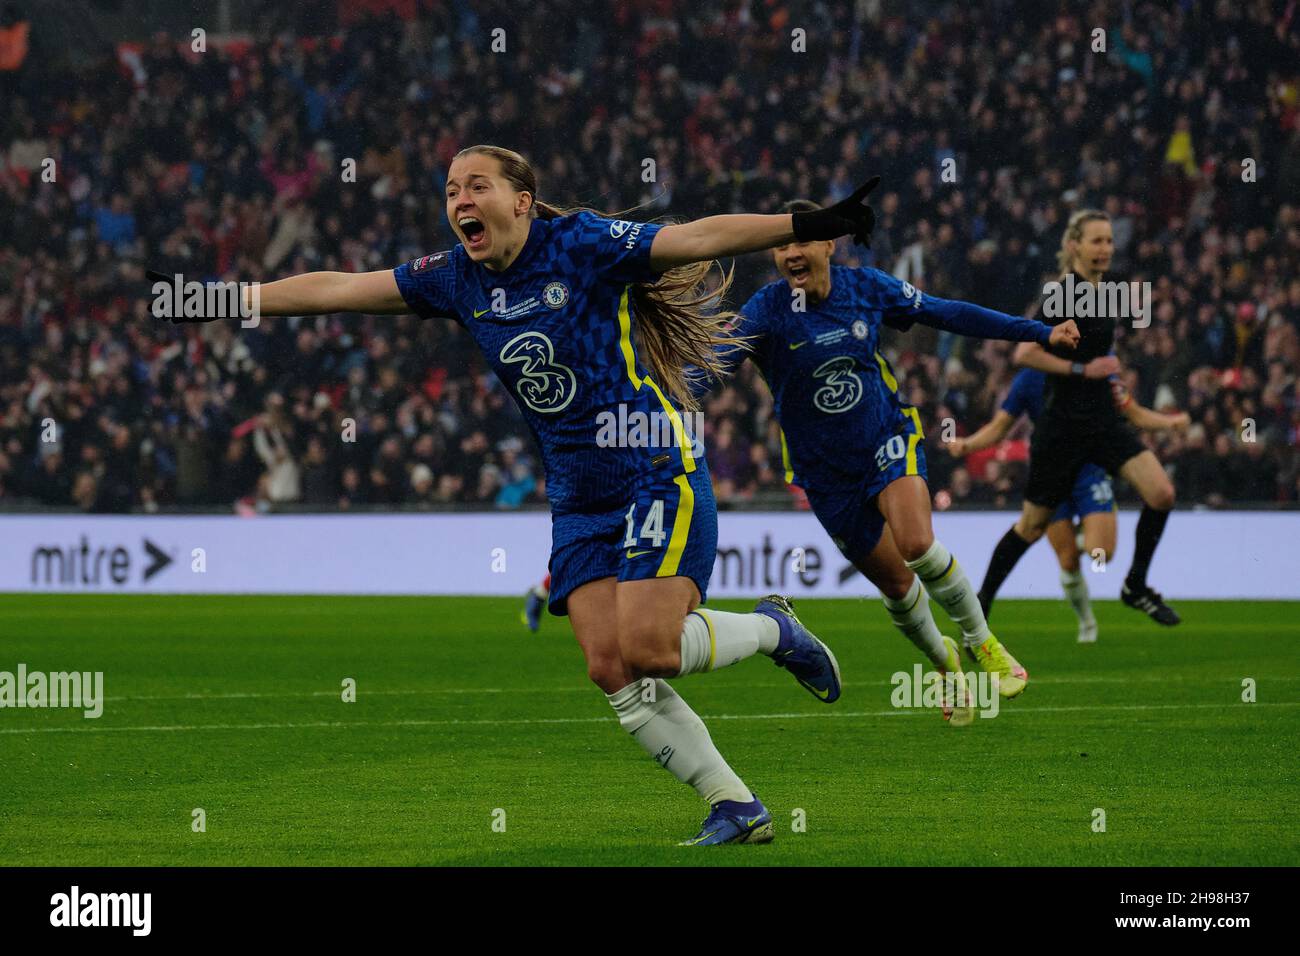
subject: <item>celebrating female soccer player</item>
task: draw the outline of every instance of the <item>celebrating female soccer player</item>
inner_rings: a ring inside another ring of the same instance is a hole
[[[842,553],[880,589],[893,623],[945,673],[961,671],[956,642],[939,634],[920,583],[961,629],[965,650],[984,670],[998,674],[1001,695],[1012,698],[1024,689],[1028,675],[991,632],[963,569],[933,534],[920,415],[901,395],[891,366],[878,351],[881,325],[904,329],[917,322],[963,334],[1072,347],[1078,334],[1070,322],[1053,328],[1039,322],[1015,318],[971,304],[934,298],[879,270],[830,265],[835,243],[821,238],[780,244],[773,253],[781,279],[762,288],[743,307],[734,335],[747,337],[753,358],[769,384],[782,430],[788,481],[803,488],[815,514]],[[796,200],[785,207],[796,215],[812,214],[821,208],[809,200]],[[954,723],[970,722],[970,706],[961,706],[951,715]],[[721,360],[732,369],[747,356],[735,351]]]
[[[837,664],[827,648],[802,626],[783,597],[765,598],[750,615],[700,610],[716,556],[716,512],[706,466],[685,434],[679,408],[693,406],[685,368],[713,369],[730,313],[711,308],[727,285],[710,295],[697,291],[713,260],[789,243],[870,234],[874,214],[864,200],[874,181],[829,209],[788,215],[723,215],[671,226],[610,220],[585,211],[569,214],[539,201],[535,172],[517,152],[479,145],[457,153],[447,173],[446,213],[460,244],[389,270],[358,274],[316,272],[259,286],[262,315],[303,315],[348,311],[452,317],[464,324],[517,402],[541,446],[553,523],[549,607],[569,616],[593,681],[604,690],[622,725],[661,766],[696,789],[712,809],[693,845],[770,840],[773,818],[716,750],[703,723],[662,678],[718,669],[761,651],[769,655],[823,702],[833,702],[841,694]],[[672,439],[642,433],[610,438],[603,422],[633,418],[660,415],[671,423]]]
[[[1114,348],[1117,315],[1101,314],[1077,317],[1082,336],[1077,351],[1068,358],[1031,343],[1018,347],[1015,362],[1047,373],[1044,406],[1032,438],[1030,464],[1021,517],[997,544],[979,593],[986,608],[1020,557],[1045,531],[1058,504],[1068,499],[1081,470],[1091,461],[1110,475],[1120,474],[1134,486],[1145,503],[1137,525],[1133,561],[1121,591],[1121,601],[1166,626],[1176,625],[1181,619],[1146,582],[1148,570],[1174,502],[1174,487],[1154,453],[1144,447],[1134,430],[1117,409],[1108,378],[1118,367],[1097,375],[1095,361],[1108,357]],[[1073,272],[1075,284],[1098,283],[1112,261],[1113,249],[1112,223],[1104,212],[1084,209],[1070,216],[1057,258],[1063,281]],[[1098,308],[1089,311],[1107,313],[1108,309]]]
[[[1074,521],[1078,519],[1084,553],[1108,562],[1114,554],[1117,536],[1114,496],[1110,477],[1098,466],[1089,462],[1080,469],[1069,497],[1058,506],[1045,533],[1058,558],[1061,585],[1078,618],[1078,642],[1096,642],[1098,626],[1091,609],[1087,583],[1080,569],[1080,546]],[[1016,375],[1006,397],[994,418],[968,437],[958,438],[947,444],[949,452],[956,457],[965,457],[1002,441],[1022,414],[1037,422],[1043,409],[1046,374],[1035,369],[1023,369]],[[1112,355],[1093,360],[1085,370],[1085,377],[1109,377],[1117,406],[1135,427],[1146,430],[1185,429],[1191,423],[1187,413],[1161,414],[1136,403],[1110,369],[1119,365]],[[986,615],[991,615],[991,605],[983,604]]]

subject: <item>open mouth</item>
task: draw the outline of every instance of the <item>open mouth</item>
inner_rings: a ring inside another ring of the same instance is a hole
[[[457,224],[464,238],[464,243],[469,250],[476,250],[483,248],[486,244],[486,226],[474,216],[464,216],[459,219]]]
[[[804,263],[786,266],[791,280],[797,282],[801,282],[807,278],[810,273],[809,267]]]

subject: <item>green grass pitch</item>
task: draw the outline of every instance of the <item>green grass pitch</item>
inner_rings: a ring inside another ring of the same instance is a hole
[[[691,851],[673,845],[696,831],[706,807],[627,738],[586,673],[565,621],[550,618],[534,637],[518,621],[519,602],[505,599],[0,595],[0,671],[104,671],[106,705],[97,721],[70,710],[0,709],[0,862],[6,865],[766,864],[931,865],[1300,865],[1298,738],[1300,683],[1300,604],[1176,602],[1185,624],[1166,631],[1116,603],[1099,602],[1100,642],[1080,647],[1067,604],[1001,601],[992,623],[1033,677],[1026,693],[968,729],[950,728],[935,711],[892,710],[889,677],[918,659],[875,601],[800,601],[801,618],[836,650],[847,686],[839,704],[824,706],[763,657],[673,684],[704,718],[723,754],[772,809],[777,829],[772,845]],[[356,680],[356,703],[341,700],[343,679]],[[1255,680],[1257,703],[1242,702],[1244,678]],[[196,807],[206,814],[206,833],[191,829]],[[1094,809],[1105,810],[1105,832],[1093,832]],[[804,832],[794,832],[795,810],[803,810]]]

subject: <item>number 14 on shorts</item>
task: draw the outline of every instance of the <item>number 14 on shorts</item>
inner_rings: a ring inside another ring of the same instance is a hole
[[[667,535],[664,529],[664,517],[665,503],[663,499],[656,499],[650,503],[640,527],[639,538],[636,530],[636,502],[630,507],[625,517],[626,523],[626,534],[623,546],[629,550],[648,541],[653,549],[661,547]]]

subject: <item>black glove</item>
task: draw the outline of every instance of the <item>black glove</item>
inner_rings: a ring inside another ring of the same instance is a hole
[[[170,315],[161,317],[165,321],[175,324],[184,324],[203,323],[220,320],[221,316],[199,316],[187,317],[183,315]],[[146,269],[145,274],[148,280],[152,283],[162,282],[171,287],[174,283],[174,276],[166,275],[151,269]]]
[[[880,176],[874,176],[847,198],[831,206],[819,210],[796,212],[792,214],[792,225],[796,241],[801,242],[832,240],[845,235],[852,236],[855,243],[869,248],[870,236],[875,224],[875,213],[871,206],[863,201],[880,182]]]

